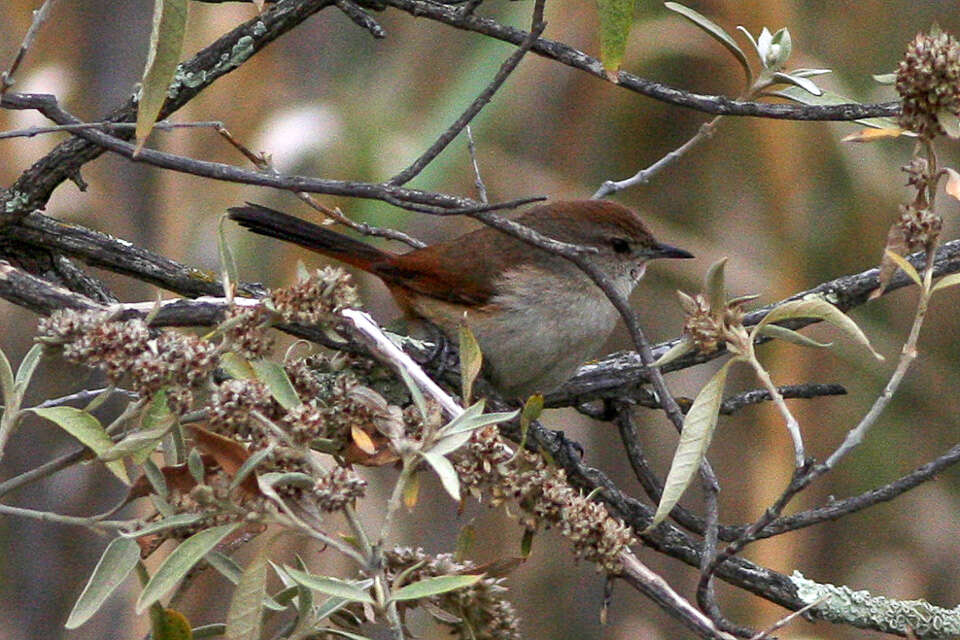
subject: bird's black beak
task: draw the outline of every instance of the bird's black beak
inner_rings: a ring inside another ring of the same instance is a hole
[[[655,259],[661,258],[684,259],[695,258],[692,254],[685,250],[666,244],[659,243],[652,248],[650,258]]]

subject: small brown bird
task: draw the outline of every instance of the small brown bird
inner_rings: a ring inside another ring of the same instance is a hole
[[[464,318],[479,342],[489,380],[508,398],[524,398],[532,393],[548,393],[570,378],[579,366],[592,357],[614,329],[618,314],[601,289],[571,262],[487,226],[454,239],[402,254],[394,254],[270,208],[250,203],[230,209],[230,217],[255,233],[289,241],[378,276],[386,285],[408,319],[426,320],[440,328],[448,338],[455,341]],[[586,200],[582,201],[559,201],[531,208],[514,220],[554,239],[597,248],[596,254],[588,254],[626,297],[644,274],[647,260],[658,258],[692,258],[691,253],[656,241],[634,211],[610,201]]]

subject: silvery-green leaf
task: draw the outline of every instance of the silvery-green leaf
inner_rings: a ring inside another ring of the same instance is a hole
[[[75,629],[83,624],[98,611],[107,599],[126,578],[140,559],[140,548],[135,540],[123,537],[118,537],[111,541],[104,551],[94,570],[71,612],[64,626],[68,629]]]
[[[721,311],[726,306],[726,297],[724,268],[727,261],[726,256],[714,262],[709,268],[705,280],[705,295],[711,312],[716,313]]]
[[[366,591],[366,587],[361,587],[359,583],[353,583],[326,576],[317,576],[285,565],[284,569],[290,577],[300,584],[315,591],[318,591],[327,595],[338,597],[349,601],[375,604],[373,597]]]
[[[910,277],[919,287],[923,288],[922,280],[916,269],[906,258],[895,252],[888,249],[885,250],[885,255]]]
[[[302,404],[300,399],[282,366],[270,360],[261,359],[249,363],[255,372],[256,378],[267,386],[276,401],[284,408],[288,410],[297,407]]]
[[[665,2],[665,7],[681,15],[689,20],[723,45],[738,61],[746,74],[748,85],[752,80],[752,72],[745,54],[728,32],[711,20],[702,14],[677,2]]]
[[[155,0],[154,5],[153,24],[147,61],[142,80],[142,88],[138,104],[136,132],[137,145],[136,150],[140,150],[148,137],[168,95],[168,89],[176,71],[184,40],[187,20],[188,0]]]
[[[106,432],[97,418],[85,411],[72,407],[49,407],[29,409],[34,413],[43,418],[52,421],[99,456],[114,446],[113,441]],[[122,461],[116,460],[105,463],[108,469],[125,484],[131,484]]]
[[[145,586],[137,601],[135,609],[138,614],[168,593],[203,557],[207,553],[213,549],[227,536],[244,524],[239,522],[203,530],[184,540],[161,564]]]
[[[791,76],[805,78],[818,76],[832,73],[832,69],[818,68],[798,68],[792,70],[789,72]]]
[[[884,85],[891,85],[895,84],[897,75],[896,73],[887,73],[885,74],[873,74],[871,77],[878,83]]]
[[[766,325],[758,331],[758,335],[760,335],[793,343],[798,345],[819,348],[828,348],[832,346],[832,343],[821,343],[805,335],[784,327],[777,325]]]
[[[723,398],[723,391],[730,366],[738,360],[732,358],[722,366],[699,392],[685,417],[680,439],[664,485],[663,493],[648,531],[666,519],[685,491],[696,474],[705,456],[717,423],[719,411]]]
[[[455,501],[459,502],[460,498],[460,485],[459,478],[452,463],[448,459],[441,455],[437,455],[430,452],[422,452],[421,455],[428,464],[432,467],[439,477],[444,488],[447,492]]]
[[[884,360],[883,356],[874,350],[867,337],[857,325],[847,316],[834,306],[821,297],[816,296],[799,300],[788,301],[772,309],[761,321],[754,330],[754,336],[763,326],[783,320],[794,318],[814,318],[826,321],[843,331],[848,337],[864,346],[879,360]]]
[[[951,287],[960,284],[960,273],[956,273],[945,276],[937,281],[932,287],[932,291],[937,291],[941,289]]]
[[[429,597],[471,586],[481,579],[483,575],[446,575],[427,578],[411,584],[406,585],[396,590],[391,593],[391,601],[397,601],[412,600]]]
[[[655,361],[651,366],[656,367],[661,367],[695,350],[694,344],[688,337],[684,336]]]
[[[773,74],[773,78],[781,83],[793,85],[803,89],[813,95],[818,96],[822,95],[823,91],[812,81],[807,78],[781,72],[777,72]]]

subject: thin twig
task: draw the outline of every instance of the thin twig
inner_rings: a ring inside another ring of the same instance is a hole
[[[479,164],[477,158],[475,144],[473,139],[471,126],[469,124],[465,127],[465,131],[468,142],[468,152],[474,172],[475,180],[475,185],[477,189],[478,198],[483,204],[488,204],[488,199],[486,187],[482,179]]]
[[[133,131],[136,127],[136,123],[119,123],[107,121],[85,122],[75,124],[69,124],[49,126],[35,126],[22,129],[0,132],[0,139],[23,137],[32,137],[43,134],[62,132],[71,132],[86,129],[119,130],[126,130]],[[205,121],[177,123],[164,120],[154,124],[154,130],[168,130],[184,128],[210,128],[217,129],[223,127],[223,123],[218,121]]]
[[[366,30],[376,39],[381,39],[386,37],[387,33],[379,23],[370,15],[350,0],[336,0],[335,4],[347,17],[357,25]]]
[[[33,11],[33,19],[22,41],[19,49],[11,65],[7,71],[0,73],[0,95],[6,93],[9,88],[13,86],[15,82],[13,77],[22,62],[37,36],[41,27],[49,17],[52,8],[56,0],[45,0],[38,10]]]
[[[718,122],[723,116],[717,116],[708,122],[701,125],[696,134],[679,147],[671,151],[649,166],[639,171],[632,177],[619,181],[606,180],[601,186],[590,198],[599,199],[637,185],[646,185],[658,173],[670,164],[678,160],[699,143],[711,137]]]
[[[493,96],[515,69],[545,28],[546,24],[543,20],[544,0],[536,0],[533,11],[531,31],[502,65],[491,82],[474,100],[453,124],[437,138],[426,151],[405,169],[387,181],[387,184],[397,186],[405,184],[417,175],[444,150],[460,132],[489,103]]]

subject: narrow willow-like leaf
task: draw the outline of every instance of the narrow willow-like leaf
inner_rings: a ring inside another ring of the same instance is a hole
[[[48,408],[34,408],[29,410],[37,415],[53,422],[90,449],[99,456],[114,446],[113,441],[106,432],[97,418],[85,411],[72,407],[50,407]],[[105,463],[108,469],[119,479],[126,484],[131,484],[122,461],[117,460]]]
[[[824,92],[814,82],[805,77],[782,72],[777,72],[773,74],[773,78],[778,81],[785,84],[789,84],[800,88],[815,96],[820,96]]]
[[[223,539],[244,523],[232,523],[200,531],[182,542],[161,564],[145,586],[137,601],[135,609],[138,614],[168,593],[203,557],[207,553],[216,547]]]
[[[391,601],[397,601],[412,600],[429,597],[452,591],[473,585],[481,579],[482,575],[446,575],[427,578],[400,588],[391,593]]]
[[[663,493],[652,522],[648,530],[656,526],[666,518],[682,496],[699,469],[713,435],[717,422],[727,376],[730,366],[738,360],[732,358],[719,369],[698,394],[685,417],[682,432],[664,486]]]
[[[142,148],[154,125],[168,94],[168,89],[176,71],[182,50],[187,20],[188,0],[155,0],[151,35],[148,56],[142,81],[142,89],[138,107],[136,131],[137,152]]]
[[[254,470],[264,459],[273,453],[275,445],[272,443],[266,447],[256,452],[249,457],[240,467],[231,481],[229,488],[232,490],[239,486]]]
[[[465,313],[459,328],[459,351],[461,370],[461,380],[463,403],[470,403],[472,398],[474,384],[479,374],[482,364],[482,355],[480,346],[473,332],[467,323],[467,318]]]
[[[66,629],[75,629],[83,624],[98,611],[107,599],[126,578],[140,559],[140,548],[135,540],[123,537],[117,537],[108,544],[72,610],[65,625]]]
[[[225,222],[228,218],[227,213],[220,216],[217,233],[217,240],[223,284],[225,295],[228,301],[232,301],[234,294],[234,289],[239,281],[238,270],[232,249],[226,239],[225,234]]]
[[[2,349],[0,349],[0,394],[6,411],[10,411],[14,403],[15,376],[10,363]]]
[[[937,281],[932,287],[932,291],[938,291],[938,290],[954,286],[960,284],[960,273],[954,273],[946,276]]]
[[[183,513],[170,516],[160,520],[150,523],[139,529],[127,532],[121,531],[120,536],[128,538],[135,538],[167,530],[173,528],[190,525],[200,521],[204,517],[200,514],[192,513]]]
[[[404,481],[404,485],[402,488],[402,497],[404,506],[408,509],[414,509],[418,503],[421,484],[421,475],[418,473],[414,473],[407,476]]]
[[[42,344],[35,344],[31,348],[25,355],[18,368],[14,380],[15,386],[18,392],[22,394],[32,378],[34,372],[42,357],[44,348]],[[0,358],[5,359],[0,352]],[[9,369],[9,362],[7,366]]]
[[[266,587],[268,568],[267,553],[272,545],[266,544],[261,547],[241,574],[231,599],[226,620],[226,636],[231,640],[258,640],[260,636],[262,619],[263,602],[266,595]]]
[[[723,257],[712,264],[708,270],[705,280],[705,294],[709,307],[712,312],[717,312],[724,308],[726,304],[725,275],[725,266],[727,258]]]
[[[695,346],[691,340],[684,336],[655,361],[651,366],[656,367],[661,367],[666,365],[695,350]]]
[[[447,492],[455,501],[459,502],[460,498],[460,485],[459,478],[452,463],[444,456],[435,454],[431,452],[422,452],[422,456],[434,470],[440,478],[442,485]]]
[[[609,79],[616,82],[616,73],[620,67],[625,53],[627,41],[634,19],[635,4],[636,0],[596,0],[600,26],[599,36],[601,48],[601,61]]]
[[[919,287],[923,288],[922,280],[919,274],[915,268],[906,258],[895,252],[887,249],[885,251],[886,256],[910,277]]]
[[[758,331],[758,335],[760,335],[785,341],[802,346],[821,348],[828,348],[832,346],[832,343],[821,343],[805,335],[792,330],[788,328],[777,325],[766,325]]]
[[[256,374],[256,378],[267,386],[273,396],[282,407],[289,410],[300,405],[301,401],[282,366],[272,361],[261,359],[250,363]]]
[[[232,352],[226,352],[221,355],[220,364],[221,368],[231,377],[238,380],[255,379],[256,373],[248,360]]]
[[[754,330],[754,336],[763,326],[783,320],[794,318],[816,318],[827,322],[838,328],[851,339],[863,345],[879,360],[884,360],[883,356],[875,351],[865,334],[851,319],[833,305],[820,297],[812,297],[804,299],[785,302],[771,310],[761,321]]]
[[[676,2],[665,2],[665,7],[682,15],[723,45],[736,58],[743,68],[749,85],[752,79],[752,73],[749,63],[745,54],[730,34],[725,30],[707,17],[692,9]]]
[[[353,583],[326,576],[318,576],[285,566],[284,569],[290,577],[300,584],[315,591],[352,601],[373,604],[375,601],[367,591]]]

